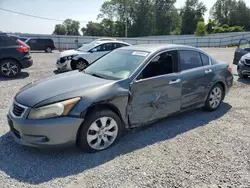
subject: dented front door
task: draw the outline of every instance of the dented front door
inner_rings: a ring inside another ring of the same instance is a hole
[[[181,101],[181,81],[178,74],[174,73],[172,74],[164,75],[156,77],[143,80],[136,81],[130,85],[130,100],[128,106],[128,112],[130,123],[133,125],[140,124],[144,124],[148,122],[162,118],[167,116],[170,114],[180,111]]]

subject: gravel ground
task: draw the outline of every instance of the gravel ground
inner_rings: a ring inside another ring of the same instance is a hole
[[[13,97],[20,87],[32,81],[46,76],[53,75],[56,57],[60,54],[56,52],[51,54],[39,53],[33,53],[34,66],[24,71],[18,79],[8,80],[0,78],[0,183],[0,188],[14,187],[65,188],[105,187],[109,188],[116,187],[126,188],[147,187],[155,187],[159,188],[174,187],[250,187],[250,131],[248,111],[248,99],[250,91],[250,80],[242,81],[235,74],[235,84],[219,110],[216,112],[208,113],[201,110],[197,110],[169,118],[146,128],[130,131],[113,147],[105,151],[93,154],[85,154],[75,148],[56,150],[42,150],[21,146],[15,143],[9,133],[6,118],[7,111]],[[234,49],[211,49],[203,49],[218,60],[232,62]]]

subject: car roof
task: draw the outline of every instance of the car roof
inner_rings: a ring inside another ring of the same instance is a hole
[[[138,51],[146,51],[151,53],[164,50],[173,49],[184,49],[197,50],[201,51],[199,49],[194,47],[185,45],[171,44],[139,44],[141,45],[136,45],[124,47],[122,49]]]
[[[132,45],[130,44],[122,41],[114,40],[109,40],[105,41],[104,40],[100,41],[92,41],[98,44],[112,43],[119,43],[123,44]]]

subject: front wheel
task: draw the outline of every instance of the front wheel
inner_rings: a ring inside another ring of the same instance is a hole
[[[205,109],[209,111],[214,111],[218,109],[222,101],[224,94],[224,92],[222,86],[219,84],[215,84],[217,85],[213,86],[208,95],[205,105]]]
[[[80,130],[78,140],[78,144],[80,145],[81,149],[85,151],[86,152],[95,152],[99,151],[104,150],[112,146],[120,137],[123,131],[123,126],[121,120],[118,115],[113,112],[109,110],[99,110],[101,111],[96,111],[90,114],[84,122]]]
[[[88,64],[85,60],[80,60],[78,61],[77,61],[74,67],[74,70],[85,70],[83,69],[87,68]]]
[[[1,62],[0,63],[0,70],[1,74],[5,77],[12,78],[10,77],[15,77],[20,73],[21,69],[19,65],[16,61],[10,59],[6,59],[8,60],[5,60]]]

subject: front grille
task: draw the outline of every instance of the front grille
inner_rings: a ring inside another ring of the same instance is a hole
[[[20,117],[23,113],[25,109],[22,107],[14,103],[13,106],[13,114],[18,117]]]
[[[245,64],[248,66],[250,66],[250,59],[245,59],[246,64],[245,62]]]

